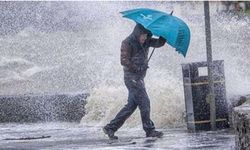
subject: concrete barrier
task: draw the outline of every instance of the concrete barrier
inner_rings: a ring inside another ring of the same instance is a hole
[[[248,97],[241,97],[241,99],[240,101],[244,102],[243,104],[233,109],[232,118],[233,125],[235,132],[235,146],[236,150],[250,150],[250,96],[246,96]]]
[[[75,121],[80,122],[81,118],[84,116],[85,112],[84,107],[86,103],[86,99],[88,96],[88,94],[80,93],[72,93],[68,94],[39,94],[17,95],[4,95],[0,96],[0,123],[7,122],[27,122],[50,121]]]

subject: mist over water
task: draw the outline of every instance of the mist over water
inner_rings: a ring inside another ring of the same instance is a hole
[[[40,2],[39,5],[44,7],[37,7],[34,23],[32,20],[21,27],[17,28],[13,34],[6,24],[1,30],[8,32],[0,37],[0,94],[5,95],[13,94],[36,93],[56,93],[89,92],[90,96],[86,107],[87,111],[87,115],[82,119],[82,123],[92,123],[96,125],[101,125],[105,124],[112,119],[119,110],[126,104],[127,98],[127,90],[123,82],[123,72],[120,62],[120,47],[121,41],[127,37],[132,31],[135,23],[127,19],[121,17],[120,11],[141,7],[152,8],[167,12],[174,10],[174,15],[182,19],[189,25],[191,32],[191,42],[186,58],[181,55],[176,53],[174,49],[167,45],[156,50],[150,62],[145,82],[148,93],[151,100],[151,116],[157,127],[174,127],[184,125],[183,114],[185,110],[184,105],[184,99],[181,64],[206,60],[205,34],[203,4],[202,2],[62,2]],[[217,4],[211,1],[210,5],[212,37],[212,47],[214,60],[224,60],[225,64],[226,88],[228,98],[237,95],[249,94],[250,88],[250,73],[249,66],[250,62],[248,58],[250,55],[249,45],[250,37],[250,22],[249,18],[240,18],[216,14]],[[128,120],[124,127],[132,127],[140,125],[140,117],[138,109]],[[32,5],[27,3],[23,7],[29,10]],[[53,19],[47,19],[50,13],[54,13]],[[45,10],[50,10],[47,16],[40,12],[48,12]],[[9,3],[9,5],[18,5],[15,3]],[[13,23],[13,27],[19,23]]]

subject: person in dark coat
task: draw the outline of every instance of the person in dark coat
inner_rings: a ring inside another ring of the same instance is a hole
[[[107,134],[110,139],[119,139],[114,134],[124,123],[129,116],[133,113],[138,106],[140,110],[141,117],[142,123],[143,128],[146,133],[146,137],[162,137],[163,133],[155,130],[154,122],[150,118],[150,101],[145,88],[144,79],[146,75],[146,72],[148,68],[148,57],[149,47],[153,47],[156,48],[160,47],[164,45],[166,41],[165,39],[161,37],[158,39],[152,38],[152,33],[148,30],[144,28],[141,24],[136,24],[136,25],[132,33],[126,39],[122,41],[121,48],[121,55],[120,60],[123,67],[124,73],[124,81],[129,93],[128,94],[128,100],[127,104],[123,107],[113,120],[110,121],[110,123],[103,127],[104,134]]]

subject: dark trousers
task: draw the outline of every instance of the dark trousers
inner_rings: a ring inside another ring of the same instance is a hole
[[[150,101],[147,94],[145,87],[144,80],[143,78],[136,79],[130,78],[124,78],[125,84],[127,88],[129,93],[128,96],[128,102],[120,111],[116,116],[110,123],[106,125],[106,127],[114,131],[117,131],[124,123],[129,116],[134,112],[137,107],[138,106],[140,110],[141,117],[143,128],[146,133],[152,131],[154,128],[155,130],[154,123],[151,121],[150,116]]]

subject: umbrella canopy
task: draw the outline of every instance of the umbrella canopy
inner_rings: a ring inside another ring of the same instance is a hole
[[[142,25],[147,29],[151,31],[153,35],[160,36],[161,36],[166,39],[167,43],[173,47],[180,53],[185,57],[187,52],[190,41],[190,32],[189,28],[186,24],[185,22],[178,18],[167,13],[151,9],[145,8],[140,8],[138,9],[134,9],[121,12],[123,15],[123,17],[128,18]]]

